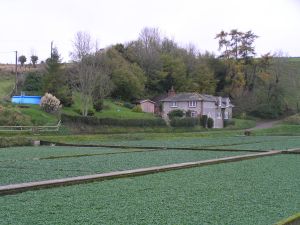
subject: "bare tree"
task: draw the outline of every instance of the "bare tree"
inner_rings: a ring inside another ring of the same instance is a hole
[[[110,91],[111,82],[101,62],[101,54],[96,51],[93,51],[93,45],[91,37],[88,33],[84,32],[79,32],[75,35],[75,39],[73,43],[73,47],[74,49],[71,55],[74,61],[74,67],[72,73],[74,76],[74,86],[80,94],[82,115],[87,117],[89,108],[92,104],[93,96],[95,92],[99,94],[102,98],[106,96]]]

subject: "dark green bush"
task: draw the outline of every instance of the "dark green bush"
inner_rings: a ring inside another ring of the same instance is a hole
[[[62,113],[61,118],[62,122],[69,123],[76,123],[80,124],[80,123],[89,125],[94,126],[110,126],[131,127],[145,127],[162,126],[166,126],[166,125],[165,121],[161,118],[147,119],[125,119],[105,118],[99,118],[91,116],[86,117],[80,116],[74,116],[63,114]]]
[[[176,117],[180,118],[184,116],[184,112],[182,110],[178,109],[174,110],[173,110],[168,113],[168,116],[170,120],[171,120]]]
[[[138,113],[142,112],[142,109],[140,105],[136,105],[132,110],[134,112],[140,112]]]
[[[214,120],[212,118],[208,118],[207,121],[207,127],[209,128],[213,128],[214,124]]]
[[[181,118],[176,117],[171,119],[170,124],[173,127],[193,127],[199,125],[200,121],[199,122],[199,118],[190,117],[182,118]]]
[[[122,105],[125,107],[129,109],[133,109],[135,106],[136,105],[129,103],[131,102],[126,102]]]
[[[28,92],[30,92],[30,94],[41,94],[43,83],[43,79],[41,74],[36,72],[31,72],[27,74],[24,82],[23,91]]]
[[[88,116],[93,116],[95,114],[94,110],[90,109],[88,109],[88,114],[87,112]],[[74,109],[73,111],[79,114],[80,115],[82,115],[82,110],[80,109]]]
[[[208,117],[207,115],[202,115],[200,118],[200,125],[205,128],[207,127],[207,123]]]
[[[185,116],[187,117],[191,117],[192,110],[191,112],[191,110],[187,110],[189,111],[186,111]]]
[[[235,125],[235,121],[230,119],[226,119],[228,120],[224,120],[224,127],[231,126]]]
[[[103,110],[103,106],[104,104],[103,99],[98,99],[100,98],[96,99],[93,99],[93,107],[97,112],[101,112],[99,111]]]

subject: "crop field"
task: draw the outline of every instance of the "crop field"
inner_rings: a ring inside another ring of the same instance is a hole
[[[181,148],[179,147],[188,148],[217,148],[226,149],[249,150],[284,150],[288,148],[295,148],[300,147],[300,137],[286,136],[238,136],[234,137],[201,138],[197,137],[179,137],[167,138],[163,140],[159,138],[136,140],[104,140],[75,141],[71,141],[68,143],[83,144],[95,144],[108,145],[119,146],[142,147],[156,147]]]
[[[279,155],[231,163],[227,163],[195,168],[172,171],[136,177],[118,179],[57,188],[26,192],[14,195],[0,196],[0,224],[7,224],[200,224],[269,225],[300,211],[300,172],[299,154],[293,155]]]
[[[240,155],[240,152],[230,152],[222,151],[218,152],[204,151],[174,150],[167,150],[153,151],[144,149],[123,149],[101,148],[85,148],[63,147],[20,147],[16,148],[8,148],[0,149],[0,185],[59,178],[93,174],[98,173],[117,171],[139,168],[164,165],[176,163],[195,161],[225,157],[225,156]]]

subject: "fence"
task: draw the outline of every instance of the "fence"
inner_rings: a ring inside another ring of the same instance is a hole
[[[61,121],[59,121],[57,125],[51,126],[0,126],[0,132],[35,132],[33,133],[40,132],[50,132],[59,131],[59,129],[61,125]]]

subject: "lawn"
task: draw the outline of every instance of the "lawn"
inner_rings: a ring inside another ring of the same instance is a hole
[[[0,185],[33,181],[61,178],[107,172],[149,167],[177,163],[203,160],[235,155],[241,155],[241,152],[228,152],[224,151],[220,152],[203,151],[171,150],[152,151],[146,150],[143,152],[133,152],[137,149],[120,149],[98,148],[85,148],[63,147],[17,147],[13,148],[6,148],[0,149],[0,166],[1,170],[0,177]]]
[[[239,162],[220,164],[197,168],[187,169],[136,177],[119,179],[43,190],[26,192],[14,195],[2,196],[0,200],[0,224],[6,224],[209,224],[216,225],[223,224],[246,225],[271,225],[300,211],[300,171],[299,155],[280,155]]]

